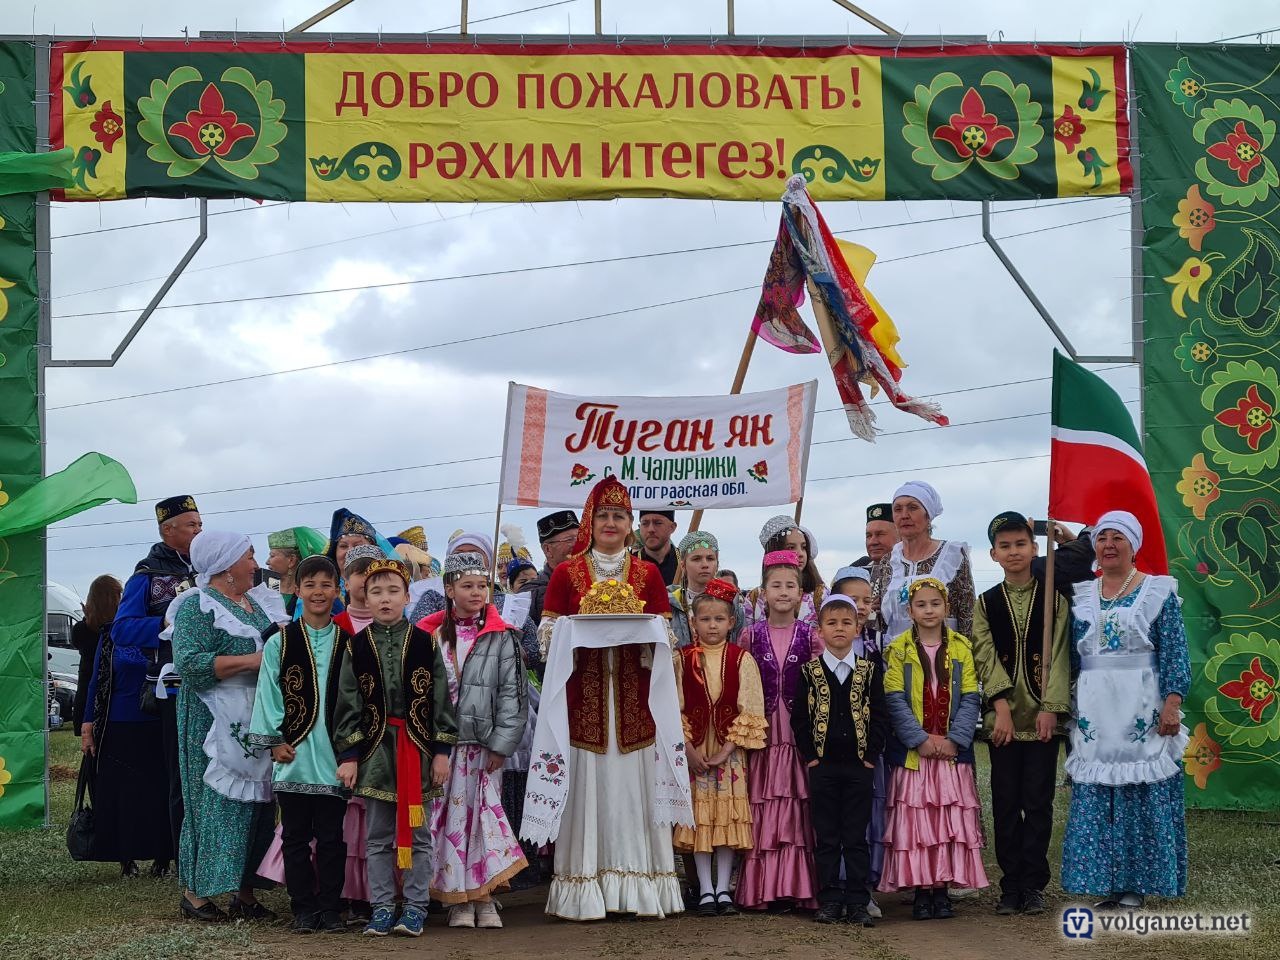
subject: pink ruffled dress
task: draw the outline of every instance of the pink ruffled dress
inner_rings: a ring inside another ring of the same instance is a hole
[[[791,728],[791,713],[800,667],[818,653],[810,626],[802,620],[788,627],[771,627],[765,619],[751,625],[747,646],[759,665],[765,697],[765,713],[769,721],[768,742],[764,749],[750,753],[748,787],[756,843],[744,859],[736,893],[736,903],[747,909],[764,909],[774,901],[790,901],[800,908],[816,908],[816,884],[805,764],[795,746]]]
[[[940,758],[920,758],[918,771],[902,766],[894,767],[888,783],[887,812],[883,838],[884,856],[878,889],[885,892],[938,885],[977,888],[989,886],[981,855],[983,841],[973,765]],[[950,687],[934,678],[924,686],[922,728],[929,734],[946,735],[950,704]],[[940,644],[923,644],[931,661]]]

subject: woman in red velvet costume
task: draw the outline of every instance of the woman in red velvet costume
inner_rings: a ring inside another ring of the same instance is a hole
[[[605,649],[578,649],[567,689],[570,743],[573,752],[571,782],[555,850],[554,877],[548,898],[547,913],[567,919],[598,919],[611,912],[660,917],[683,910],[680,886],[674,867],[671,827],[655,825],[651,811],[651,758],[656,732],[649,706],[649,683],[654,649],[650,644],[631,644]],[[627,548],[634,518],[628,490],[612,475],[597,483],[587,499],[572,556],[553,571],[547,588],[539,636],[545,652],[556,617],[578,613],[581,600],[596,580],[614,579],[630,584],[647,613],[671,618],[667,590],[657,567],[630,554]]]

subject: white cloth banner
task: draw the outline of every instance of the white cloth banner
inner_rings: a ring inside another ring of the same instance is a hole
[[[555,620],[533,742],[520,836],[540,846],[557,838],[573,772],[568,719],[567,685],[573,670],[575,648],[610,648],[634,643],[653,644],[649,705],[655,726],[655,746],[648,752],[653,787],[651,816],[653,823],[694,826],[684,736],[666,621],[658,616],[587,617],[563,616]],[[618,704],[613,703],[608,722],[613,725]]]
[[[628,488],[635,508],[694,509],[765,506],[793,503],[803,497],[817,384],[816,380],[766,392],[706,397],[575,397],[515,383],[510,384],[499,500],[510,505],[580,508],[593,483],[612,473]]]

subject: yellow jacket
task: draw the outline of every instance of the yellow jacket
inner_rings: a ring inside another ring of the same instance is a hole
[[[920,661],[912,629],[894,639],[884,654],[884,688],[893,735],[885,755],[888,763],[914,770],[919,770],[919,747],[928,737],[923,728],[924,668]],[[966,637],[948,628],[945,633],[946,656],[949,663],[950,702],[947,737],[958,746],[957,762],[973,763],[972,744],[980,717],[980,703],[977,678],[970,642]]]

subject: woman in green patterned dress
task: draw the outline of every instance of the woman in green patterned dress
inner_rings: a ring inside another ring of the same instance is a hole
[[[275,915],[255,899],[256,869],[269,844],[274,826],[270,752],[250,745],[248,735],[262,646],[262,630],[287,619],[278,593],[253,585],[257,565],[250,540],[243,535],[205,530],[192,541],[191,560],[197,572],[197,588],[177,596],[168,610],[176,666],[183,680],[178,699],[179,757],[185,813],[177,863],[184,893],[179,905],[182,916],[203,921],[270,919]],[[209,898],[226,893],[233,893],[227,913]]]

